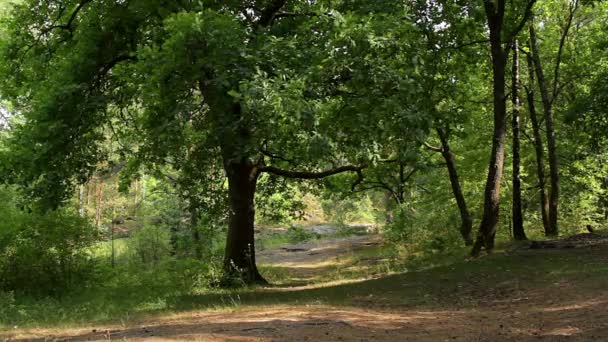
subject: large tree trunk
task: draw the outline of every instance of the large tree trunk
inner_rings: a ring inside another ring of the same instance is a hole
[[[267,284],[266,280],[260,275],[256,265],[254,235],[254,221],[255,217],[254,200],[258,175],[255,165],[245,158],[242,158],[238,161],[224,161],[224,167],[227,175],[229,188],[229,201],[230,207],[228,232],[225,252],[224,267],[226,275],[230,278],[238,277],[247,284]]]
[[[484,1],[490,32],[490,38],[493,73],[494,130],[493,135],[491,156],[484,196],[484,211],[478,234],[471,253],[474,256],[478,256],[484,246],[488,251],[494,248],[494,239],[499,218],[499,212],[500,192],[505,152],[506,133],[507,129],[505,91],[505,70],[507,58],[506,53],[502,45],[502,37],[504,13],[504,1],[499,1],[499,8],[492,2]]]
[[[513,231],[513,237],[517,240],[527,240],[523,225],[521,193],[520,162],[520,110],[519,87],[519,54],[517,40],[513,45],[512,84],[511,98],[512,104],[512,160],[513,164],[512,177],[512,209]]]
[[[454,156],[450,149],[447,133],[437,127],[437,132],[441,142],[441,151],[442,155],[445,160],[453,193],[458,206],[461,218],[461,225],[460,232],[464,241],[466,246],[469,246],[473,244],[473,240],[471,235],[472,231],[472,219],[467,207],[458,175]]]
[[[545,127],[546,131],[550,173],[549,215],[549,228],[545,233],[549,236],[554,236],[558,235],[558,211],[559,189],[559,172],[554,123],[553,104],[553,100],[550,94],[543,71],[537,44],[536,33],[533,22],[530,26],[530,34],[531,50],[541,96],[544,112]]]
[[[546,188],[543,141],[537,117],[534,92],[535,82],[535,75],[533,61],[531,55],[527,54],[527,59],[529,79],[529,88],[527,91],[527,98],[530,120],[532,124],[534,143],[537,165],[537,173],[541,211],[541,216],[545,233],[546,235],[550,235],[549,212],[549,206]]]

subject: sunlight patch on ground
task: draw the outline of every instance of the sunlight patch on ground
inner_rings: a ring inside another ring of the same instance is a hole
[[[577,303],[569,305],[553,307],[548,307],[543,309],[542,311],[547,312],[556,312],[561,311],[578,310],[588,308],[594,306],[603,305],[607,303],[608,303],[607,301],[606,301],[590,300],[592,301],[588,301],[581,303]]]
[[[543,335],[546,336],[570,336],[579,334],[583,331],[582,330],[576,327],[568,326],[570,327],[556,328],[544,333]]]

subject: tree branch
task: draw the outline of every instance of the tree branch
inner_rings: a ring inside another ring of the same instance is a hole
[[[318,15],[317,13],[311,12],[305,12],[301,13],[295,12],[282,12],[275,14],[273,18],[273,21],[278,18],[283,18],[292,17],[290,18],[297,17],[313,17]]]
[[[426,142],[423,142],[423,146],[424,146],[428,149],[432,151],[442,153],[443,151],[443,149],[442,148],[433,146]]]
[[[262,146],[259,151],[262,155],[268,157],[272,159],[275,159],[291,163],[294,163],[294,160],[283,157],[280,155],[275,153],[268,150],[268,144],[267,140],[263,140]]]
[[[288,159],[279,155],[269,151],[265,149],[260,149],[260,153],[263,155],[272,159],[280,160],[283,161],[293,163],[294,161],[290,159]]]
[[[558,83],[561,60],[563,53],[566,38],[567,38],[575,13],[578,8],[579,1],[575,0],[573,4],[569,5],[569,13],[564,30],[560,38],[560,41],[555,63],[553,85],[553,89],[551,99],[551,103],[553,103],[558,93]]]
[[[303,171],[295,171],[282,169],[272,166],[263,166],[258,169],[258,173],[269,173],[274,175],[288,178],[299,179],[320,179],[328,177],[337,174],[347,172],[356,172],[358,173],[366,167],[364,166],[347,165],[319,172]]]
[[[67,30],[72,34],[73,30],[72,25],[76,18],[78,14],[82,9],[84,6],[93,1],[94,0],[82,0],[84,1],[80,2],[74,11],[71,15],[66,24],[58,25],[54,25],[50,27],[43,31],[43,34],[50,32],[52,30],[57,28]]]
[[[481,40],[477,40],[460,44],[461,45],[447,46],[443,49],[453,49],[457,50],[462,48],[475,45],[488,43],[491,40],[487,39],[483,39]]]
[[[364,176],[361,169],[355,172],[357,172],[357,176],[358,176],[355,182],[352,184],[351,189],[352,192],[356,192],[355,190],[357,186],[363,182],[364,180]]]
[[[262,27],[266,27],[271,25],[276,16],[279,12],[284,6],[287,2],[287,0],[274,0],[264,9],[263,9],[259,20],[257,24]]]
[[[532,10],[536,1],[537,0],[529,0],[528,2],[522,18],[519,23],[516,27],[507,37],[507,44],[511,44],[515,38],[524,27],[529,19],[532,15]]]

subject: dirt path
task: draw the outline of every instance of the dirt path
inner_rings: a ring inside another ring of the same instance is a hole
[[[608,272],[608,247],[579,250],[524,251],[510,256],[496,256],[495,260],[481,260],[470,264],[462,263],[459,269],[447,267],[436,270],[392,275],[379,278],[328,285],[320,284],[306,286],[260,289],[241,294],[242,305],[231,309],[214,310],[203,308],[142,320],[136,324],[92,326],[78,329],[34,329],[14,331],[0,336],[12,341],[47,340],[86,341],[128,340],[139,341],[419,341],[608,341],[608,282],[604,277]],[[377,234],[357,237],[339,238],[287,246],[260,253],[260,262],[285,267],[303,278],[311,276],[311,270],[322,270],[326,263],[339,261],[354,250],[378,247],[382,240]],[[548,272],[543,269],[548,262],[552,267]],[[268,298],[275,300],[277,304],[266,304]]]
[[[591,300],[582,298],[566,303],[550,305],[529,299],[518,304],[484,306],[473,309],[462,310],[447,308],[438,308],[434,310],[390,310],[328,307],[324,306],[278,306],[219,312],[195,312],[171,316],[128,327],[114,326],[92,329],[60,330],[34,330],[23,336],[23,341],[39,336],[46,336],[36,340],[103,341],[111,340],[154,341],[354,341],[533,341],[539,340],[552,341],[605,341],[608,334],[608,311],[604,309],[608,303],[608,295]]]
[[[296,244],[288,244],[275,249],[261,251],[257,253],[257,257],[258,263],[284,268],[288,271],[292,279],[296,280],[295,284],[307,284],[312,282],[323,276],[330,269],[337,266],[348,267],[352,261],[349,257],[354,253],[367,249],[377,248],[383,244],[383,239],[381,235],[377,234],[368,234],[370,235],[355,236],[317,240]]]

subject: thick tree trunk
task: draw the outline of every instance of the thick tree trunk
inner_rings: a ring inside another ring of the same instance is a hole
[[[485,4],[490,32],[490,38],[493,73],[494,130],[493,135],[491,156],[485,190],[483,216],[475,243],[471,252],[471,256],[478,256],[484,246],[488,250],[493,249],[495,235],[497,228],[499,217],[500,190],[503,173],[507,124],[505,88],[505,71],[507,56],[502,44],[502,38],[504,11],[504,2],[500,1],[499,9],[492,2],[486,1]]]
[[[550,181],[549,210],[549,228],[546,235],[550,236],[554,236],[558,235],[558,211],[559,189],[559,172],[555,133],[553,107],[553,99],[551,98],[544,74],[537,45],[536,33],[533,24],[530,24],[530,30],[531,51],[534,63],[544,111],[545,126],[547,138],[548,156],[550,172]]]
[[[521,193],[520,162],[520,110],[519,87],[519,54],[517,40],[513,45],[512,84],[511,98],[512,104],[512,160],[513,164],[512,177],[512,209],[513,231],[513,236],[515,240],[527,240],[523,224]]]
[[[473,244],[472,233],[472,219],[466,204],[456,167],[455,159],[453,153],[451,152],[447,135],[441,128],[436,128],[441,142],[441,151],[442,155],[445,160],[453,193],[458,206],[461,218],[461,225],[460,232],[464,241],[466,246],[469,246]]]
[[[541,216],[545,233],[546,235],[550,235],[549,212],[549,206],[546,188],[543,141],[537,117],[534,92],[535,80],[535,75],[533,61],[531,55],[528,54],[527,59],[529,79],[530,83],[529,88],[527,91],[527,98],[530,120],[532,124],[534,143],[537,165],[537,173],[541,211]]]
[[[260,275],[256,266],[254,236],[254,220],[255,216],[254,199],[258,174],[255,165],[243,157],[240,161],[224,161],[224,167],[227,175],[229,188],[229,201],[230,207],[228,232],[225,252],[224,267],[226,275],[230,278],[238,277],[247,284],[267,284],[266,280]]]

